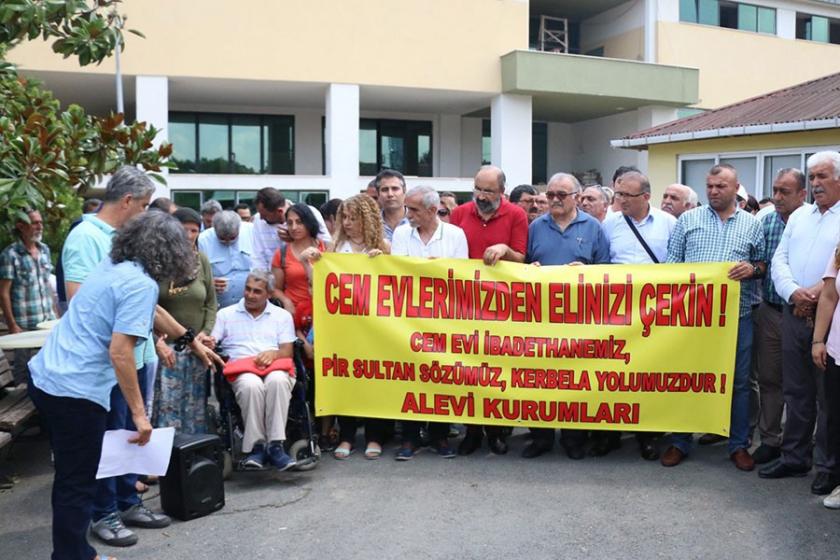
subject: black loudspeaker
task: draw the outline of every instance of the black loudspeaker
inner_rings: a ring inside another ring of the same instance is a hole
[[[223,508],[225,503],[223,479],[224,456],[221,440],[216,435],[189,435],[177,434],[174,439],[172,454],[166,475],[160,481],[160,497],[163,511],[171,516],[185,521],[204,516]]]

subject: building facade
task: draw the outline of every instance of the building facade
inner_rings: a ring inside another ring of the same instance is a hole
[[[647,168],[647,152],[612,148],[609,140],[703,110],[840,70],[839,7],[835,1],[611,0],[309,0],[305,2],[197,0],[125,0],[120,10],[128,15],[127,27],[141,30],[147,38],[128,35],[121,61],[127,118],[148,121],[163,130],[160,140],[172,141],[178,170],[169,173],[166,191],[179,203],[194,206],[212,196],[227,205],[250,200],[257,189],[270,185],[311,204],[359,192],[382,166],[402,170],[413,184],[422,183],[468,195],[476,168],[489,161],[504,168],[511,185],[544,182],[554,171],[571,171],[607,182],[616,166],[632,164]],[[42,80],[64,103],[79,103],[92,113],[107,114],[114,106],[114,61],[83,69],[51,52],[48,44],[35,41],[17,47],[9,56],[25,74]]]

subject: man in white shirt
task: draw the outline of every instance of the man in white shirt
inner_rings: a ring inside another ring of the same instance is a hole
[[[667,258],[668,242],[677,220],[674,216],[650,205],[651,187],[647,176],[637,172],[628,172],[623,175],[614,196],[619,200],[621,211],[610,215],[604,221],[602,228],[610,246],[610,262],[614,264],[645,264],[665,262]],[[643,239],[652,253],[651,255],[634,232],[634,228]]]
[[[426,258],[468,258],[468,247],[466,237],[461,228],[441,221],[437,214],[440,204],[439,196],[435,190],[426,186],[418,186],[409,190],[405,198],[408,223],[397,227],[394,232],[391,250],[392,255]]]
[[[218,312],[212,334],[217,346],[232,360],[252,357],[257,368],[266,368],[279,358],[292,358],[295,333],[292,315],[267,301],[273,289],[274,277],[265,270],[253,271],[247,278],[243,299],[237,304],[222,309]],[[283,444],[291,394],[296,379],[286,371],[277,369],[266,374],[242,373],[232,382],[236,400],[242,412],[245,428],[242,449],[247,455],[242,464],[245,468],[260,469],[267,460],[279,470],[284,471],[296,465],[295,460],[286,454]]]
[[[816,306],[823,284],[823,274],[840,238],[840,152],[824,151],[812,155],[808,160],[808,174],[815,202],[814,206],[803,206],[791,214],[772,262],[772,278],[776,291],[785,303],[782,318],[782,385],[787,417],[782,436],[782,458],[759,471],[761,478],[780,478],[806,475],[814,462],[818,472],[810,490],[816,495],[829,494],[840,482],[837,459],[829,451],[831,447],[827,439],[823,375],[811,360],[811,346],[824,342],[813,340],[813,320]],[[816,423],[816,450],[811,448]]]
[[[394,231],[391,249],[391,255],[425,258],[468,258],[468,247],[465,234],[459,227],[440,221],[437,213],[441,204],[438,193],[431,187],[419,186],[411,189],[406,193],[405,200],[406,213],[409,223],[397,227]],[[403,442],[395,458],[400,461],[406,461],[412,459],[416,450],[420,447],[420,429],[423,423],[415,421],[403,421]],[[453,458],[456,454],[449,446],[447,440],[449,429],[449,423],[429,422],[429,433],[433,449],[443,458]]]
[[[621,212],[612,213],[603,221],[602,228],[610,246],[610,263],[615,264],[648,264],[665,262],[667,258],[668,242],[678,220],[672,215],[650,205],[651,187],[648,177],[638,172],[632,171],[623,174],[620,181],[616,186],[615,197],[620,203]],[[590,453],[599,457],[620,446],[620,431],[598,431],[593,433]],[[639,444],[641,457],[646,460],[656,460],[660,456],[656,447],[656,440],[659,434],[646,432],[639,432],[636,437]]]
[[[265,187],[257,192],[255,203],[257,213],[252,219],[252,225],[253,251],[251,259],[251,270],[271,270],[271,263],[275,252],[285,241],[289,241],[288,231],[285,222],[285,212],[288,202],[280,191],[271,187]],[[318,239],[327,243],[333,241],[330,234],[319,211],[315,207],[309,206],[319,223]]]

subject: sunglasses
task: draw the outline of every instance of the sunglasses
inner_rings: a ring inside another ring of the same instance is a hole
[[[449,209],[444,208],[437,210],[437,215],[441,217],[444,217],[450,215],[450,213]]]

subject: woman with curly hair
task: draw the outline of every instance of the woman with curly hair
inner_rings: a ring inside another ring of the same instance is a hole
[[[179,432],[189,434],[206,433],[206,366],[187,348],[177,351],[174,342],[161,338],[156,344],[156,349],[161,361],[161,370],[155,381],[155,389],[153,425],[158,428],[172,426]],[[175,211],[173,215],[182,225],[188,240],[197,258],[196,268],[185,281],[178,283],[172,280],[160,282],[158,303],[182,325],[193,329],[197,339],[212,348],[214,344],[209,336],[215,322],[217,304],[210,262],[204,253],[198,252],[197,241],[202,221],[198,212],[189,208],[182,208]]]
[[[390,252],[390,244],[384,239],[381,214],[375,201],[366,194],[358,194],[342,202],[338,210],[336,219],[337,225],[333,252],[347,254],[366,254],[371,257]],[[340,430],[338,447],[334,451],[334,457],[339,460],[346,459],[353,451],[358,424],[364,425],[366,446],[364,456],[369,459],[378,459],[382,453],[382,445],[392,422],[388,420],[345,417],[338,417]],[[302,252],[301,257],[310,261],[316,261],[321,255],[321,251],[313,247]]]

